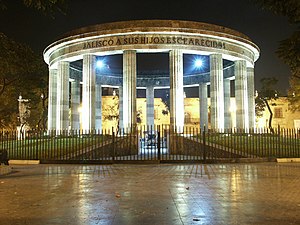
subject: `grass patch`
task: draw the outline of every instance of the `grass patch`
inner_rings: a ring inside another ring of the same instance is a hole
[[[229,150],[236,151],[241,151],[247,154],[256,156],[261,157],[300,157],[300,139],[295,137],[289,136],[284,136],[273,134],[227,134],[217,133],[212,134],[208,133],[204,136],[207,143],[221,145]],[[203,136],[200,137],[203,138]]]
[[[80,135],[82,136],[65,137],[61,136],[55,137],[51,137],[45,136],[41,138],[39,137],[22,140],[12,140],[4,141],[0,143],[0,149],[7,149],[8,151],[9,158],[14,159],[41,159],[62,158],[66,155],[75,152],[79,151],[83,151],[90,146],[94,146],[103,145],[105,141],[111,140],[112,136],[110,135]]]

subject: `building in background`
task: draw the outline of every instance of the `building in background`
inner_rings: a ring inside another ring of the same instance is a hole
[[[290,108],[289,106],[289,102],[287,98],[288,97],[279,97],[279,98],[270,102],[270,106],[273,113],[272,123],[272,127],[275,128],[279,127],[284,128],[293,128],[300,129],[300,112],[298,111],[293,112]],[[257,117],[256,120],[256,126],[260,128],[268,127],[268,126],[270,115],[269,110],[265,109],[262,117]],[[274,103],[276,104],[271,104]]]
[[[279,126],[282,128],[293,128],[300,129],[299,125],[300,119],[300,112],[292,112],[289,107],[289,103],[286,97],[280,97],[275,101],[276,105],[271,107],[273,114],[273,120],[272,125],[275,129]],[[103,96],[102,110],[103,122],[103,129],[110,130],[118,125],[118,118],[119,112],[117,107],[118,103],[118,97],[110,96]],[[200,127],[199,98],[184,98],[184,106],[185,116],[184,123],[185,127],[193,129],[199,129]],[[154,115],[154,122],[155,126],[160,125],[169,125],[170,119],[170,115],[167,108],[165,104],[161,98],[154,98],[154,106],[155,110]],[[137,126],[147,126],[146,105],[146,98],[137,98],[137,108],[139,112],[140,121]],[[264,112],[262,117],[256,117],[256,128],[268,128],[269,115],[270,115],[267,109]],[[235,121],[236,115],[235,99],[231,97],[230,104],[230,118],[232,127],[236,127]],[[210,112],[208,112],[209,116],[208,124],[206,126],[207,128],[211,128],[210,116]],[[208,106],[210,106],[210,98],[208,98]]]

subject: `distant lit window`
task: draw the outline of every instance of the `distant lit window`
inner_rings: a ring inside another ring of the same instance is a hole
[[[274,111],[274,118],[283,118],[283,109],[281,108],[275,108]]]

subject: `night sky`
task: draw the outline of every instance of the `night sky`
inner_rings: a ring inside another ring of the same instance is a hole
[[[281,62],[275,54],[279,41],[289,37],[296,28],[288,23],[286,17],[276,16],[270,12],[261,10],[258,6],[254,5],[250,0],[185,0],[181,1],[177,0],[172,1],[166,0],[135,1],[133,0],[114,1],[92,0],[68,0],[66,15],[60,14],[56,14],[54,19],[43,15],[35,10],[24,7],[19,0],[9,0],[7,11],[0,11],[0,21],[1,31],[14,40],[26,43],[34,50],[41,54],[46,46],[50,44],[63,34],[71,30],[85,26],[108,22],[143,19],[168,19],[196,21],[210,23],[227,27],[243,33],[250,37],[254,43],[258,45],[261,51],[261,55],[255,66],[255,73],[256,89],[259,89],[259,80],[263,77],[275,77],[279,80],[278,85],[278,89],[282,94],[286,94],[290,72],[287,66]],[[140,67],[148,67],[139,60]],[[149,62],[154,57],[150,56],[145,61]]]

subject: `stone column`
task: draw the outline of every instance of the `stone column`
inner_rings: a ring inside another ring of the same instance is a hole
[[[126,50],[123,54],[123,122],[125,130],[132,127],[134,130],[136,126],[136,71],[136,51],[134,50]]]
[[[249,124],[249,128],[255,128],[255,96],[254,79],[254,68],[250,67],[248,67],[247,70],[247,79],[248,97],[248,106]]]
[[[199,92],[200,110],[200,128],[203,129],[204,129],[204,127],[208,128],[208,105],[207,84],[205,83],[200,83],[199,86]]]
[[[220,54],[214,54],[210,55],[210,81],[211,85],[210,85],[211,107],[211,128],[214,129],[218,129],[223,130],[224,128],[224,103],[223,82],[223,68],[222,55]]]
[[[170,74],[170,126],[177,129],[178,133],[182,131],[184,126],[184,101],[183,78],[183,54],[182,50],[172,50],[169,52]]]
[[[95,89],[96,88],[95,92],[96,92],[95,109],[95,124],[96,122],[95,127],[97,134],[102,133],[102,89],[101,85],[97,84],[96,83]]]
[[[244,60],[237,60],[239,61],[235,61],[235,90],[236,110],[236,125],[238,129],[247,129],[249,128],[248,109],[248,96],[247,85],[247,76],[246,61]]]
[[[119,129],[123,130],[122,129],[124,128],[123,119],[123,88],[121,85],[119,88]]]
[[[95,66],[96,62],[96,57],[93,55],[84,55],[83,58],[83,85],[82,112],[82,129],[86,132],[88,132],[95,129],[95,104],[96,96],[95,92],[96,74]]]
[[[147,126],[149,126],[149,129],[154,129],[154,87],[152,86],[147,86],[146,91],[147,110]]]
[[[77,80],[76,80],[71,83],[71,129],[74,130],[80,130],[80,115],[79,111],[80,103],[80,82]]]
[[[49,72],[49,83],[48,102],[48,129],[49,131],[57,129],[56,128],[56,118],[57,96],[57,69],[50,69]]]
[[[67,130],[69,127],[69,72],[69,62],[60,61],[59,63],[58,61],[57,80],[57,94],[56,121],[56,129],[58,133],[63,130]]]
[[[228,79],[224,79],[224,111],[224,128],[226,129],[230,129],[232,127],[231,122],[230,102],[230,80]]]

